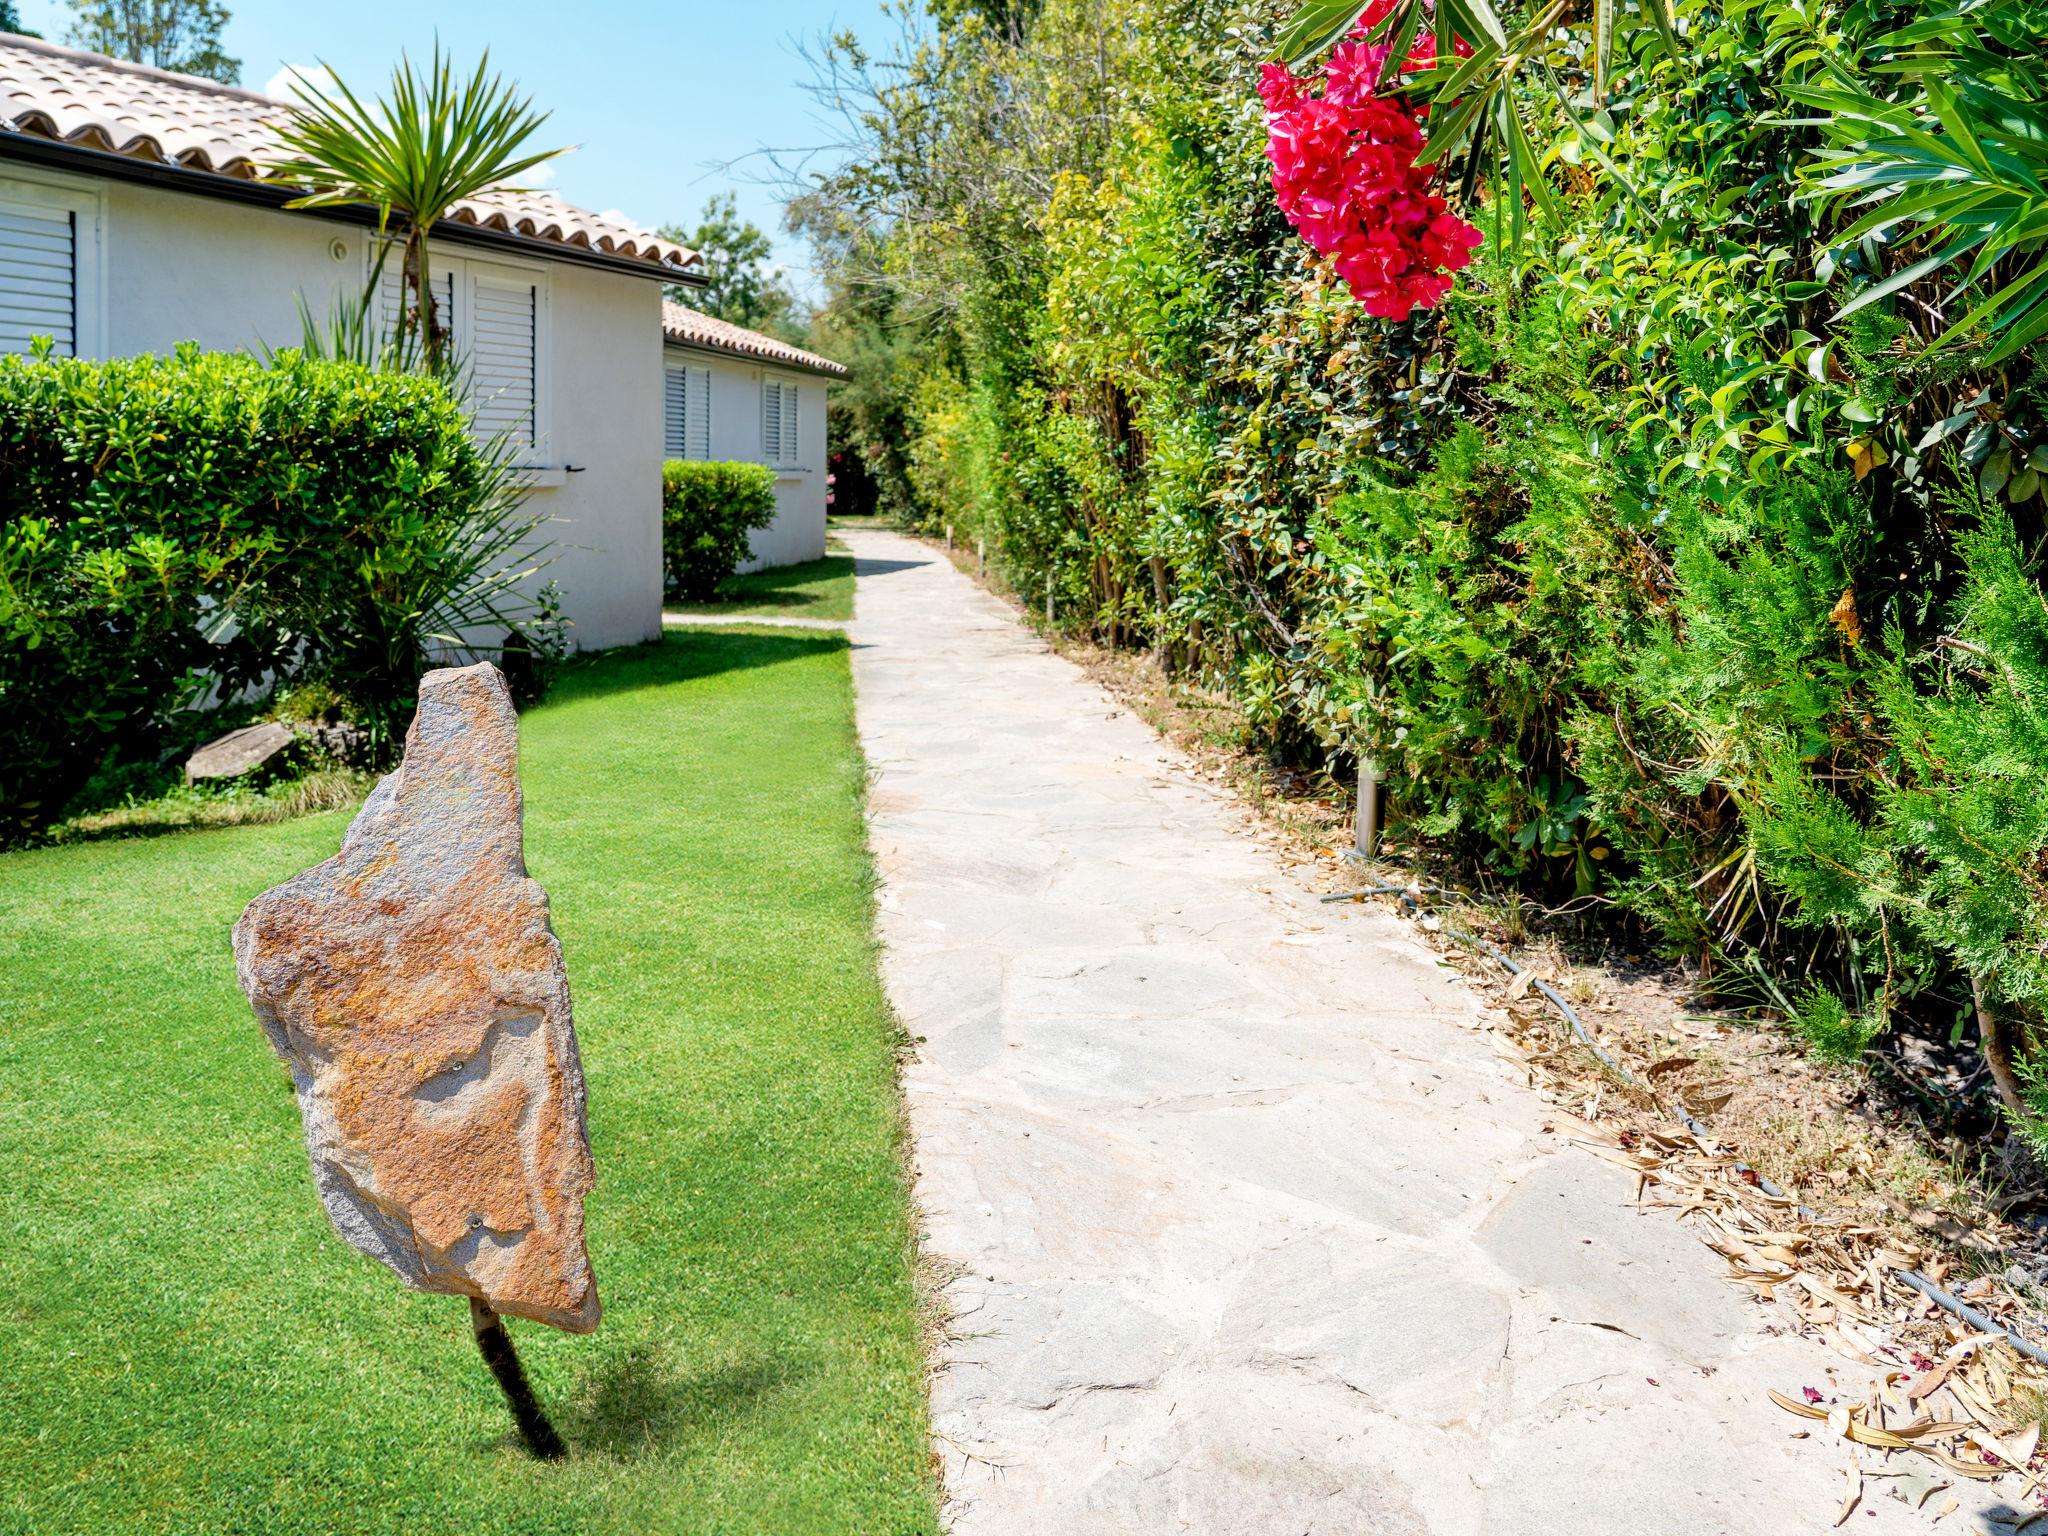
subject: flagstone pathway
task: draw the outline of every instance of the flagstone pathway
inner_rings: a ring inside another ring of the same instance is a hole
[[[917,1050],[905,1074],[925,1248],[949,1276],[954,1317],[933,1399],[951,1529],[960,1536],[1512,1532],[1535,1536],[1779,1535],[1835,1529],[1851,1448],[1772,1406],[1764,1394],[1864,1379],[1718,1277],[1711,1254],[1670,1215],[1633,1209],[1626,1175],[1541,1132],[1544,1105],[1494,1053],[1475,999],[1389,914],[1323,905],[1246,827],[1242,810],[926,545],[880,531],[850,531],[858,574],[854,661],[860,731],[870,766],[886,980]],[[1875,1477],[1843,1529],[1922,1532],[1945,1494],[1917,1514]],[[1935,1531],[2002,1532],[1996,1506],[1966,1499]]]

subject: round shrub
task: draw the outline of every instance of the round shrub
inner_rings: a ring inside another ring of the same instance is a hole
[[[475,446],[463,408],[433,379],[281,353],[273,362],[183,348],[175,355],[99,361],[0,356],[0,839],[16,839],[51,820],[117,746],[132,743],[180,706],[262,690],[287,677],[325,681],[376,741],[389,743],[449,610],[477,617],[461,596],[493,580],[478,552],[504,549],[508,501],[487,454]]]
[[[663,464],[663,539],[665,592],[669,598],[689,602],[710,601],[749,551],[749,532],[767,527],[775,517],[774,471],[754,463],[669,460]]]

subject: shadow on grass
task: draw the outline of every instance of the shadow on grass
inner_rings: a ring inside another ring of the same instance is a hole
[[[847,650],[847,638],[836,630],[684,629],[668,630],[660,640],[577,658],[566,664],[542,707],[704,679],[731,672],[774,666]]]
[[[622,1457],[661,1448],[690,1433],[722,1433],[735,1419],[751,1414],[766,1398],[812,1373],[809,1362],[759,1354],[729,1358],[693,1370],[676,1363],[663,1345],[639,1345],[592,1366],[572,1399],[556,1415],[557,1424],[575,1452]]]
[[[855,562],[851,555],[835,554],[816,560],[729,577],[713,603],[692,605],[708,613],[732,606],[771,607],[796,612],[825,603],[831,594],[819,589],[820,584],[852,574]]]
[[[670,631],[659,641],[580,656],[566,663],[548,697],[550,702],[602,697],[795,661],[849,648],[847,638],[834,630]],[[66,846],[278,824],[333,810],[352,809],[375,782],[378,774],[327,770],[240,796],[200,797],[180,789],[131,807],[109,806],[97,813],[106,823],[70,821],[28,847]]]

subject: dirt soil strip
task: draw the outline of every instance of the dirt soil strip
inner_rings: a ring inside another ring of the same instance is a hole
[[[1795,1315],[1723,1280],[1721,1264],[1669,1213],[1634,1204],[1641,1167],[1609,1168],[1570,1143],[1581,1131],[1531,1089],[1528,1057],[1490,1029],[1479,995],[1383,909],[1321,906],[1227,796],[936,552],[895,534],[849,530],[860,577],[854,655],[860,733],[872,770],[885,978],[917,1049],[905,1072],[925,1242],[952,1308],[933,1396],[953,1529],[960,1533],[1209,1532],[1757,1532],[1922,1530],[1951,1497],[1961,1506],[1940,1528],[2000,1529],[1998,1492],[1960,1477],[1893,1495],[1879,1452],[1825,1417],[1847,1392],[1862,1406],[1868,1375],[1799,1333]],[[1802,1405],[1812,1390],[1826,1406],[1816,1422],[1773,1404],[1773,1389]]]

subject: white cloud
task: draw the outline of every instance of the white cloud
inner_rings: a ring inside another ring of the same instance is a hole
[[[556,171],[556,162],[548,161],[529,168],[511,179],[511,185],[526,189],[538,189],[546,186],[553,181]]]
[[[269,78],[263,88],[265,94],[288,101],[299,99],[303,92],[298,76],[323,92],[332,93],[336,82],[332,73],[322,65],[285,65]]]
[[[646,230],[650,227],[617,208],[607,208],[599,213],[598,218],[620,224],[636,231]]]

